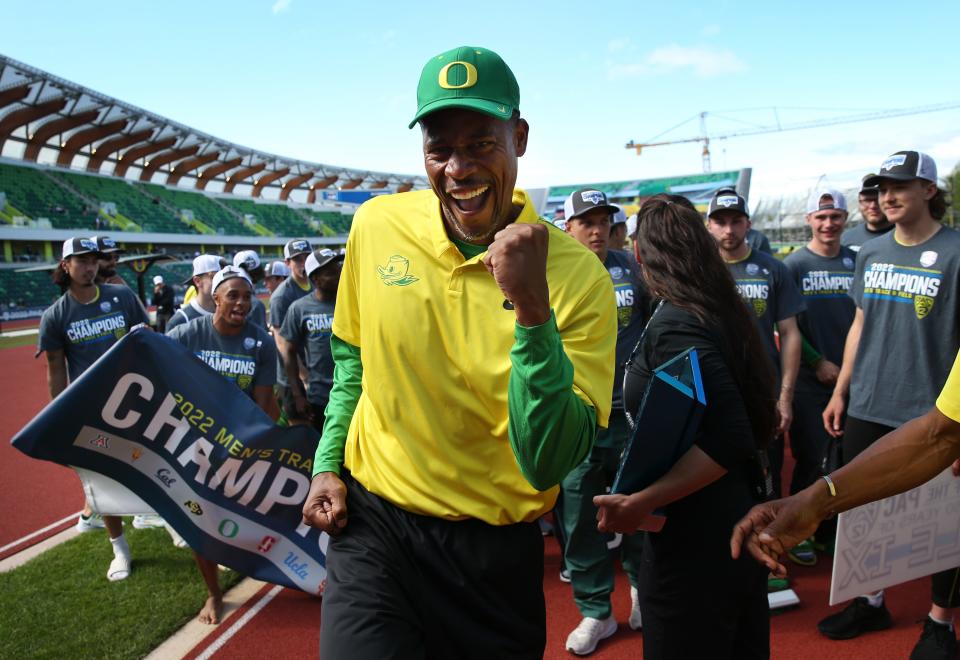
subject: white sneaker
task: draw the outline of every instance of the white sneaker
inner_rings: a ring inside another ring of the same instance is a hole
[[[91,531],[97,529],[103,529],[105,525],[100,514],[93,513],[88,518],[84,518],[82,515],[78,516],[77,522],[75,526],[76,531],[81,532]]]
[[[164,521],[159,515],[153,514],[140,514],[133,517],[133,527],[137,529],[160,528],[164,527]]]
[[[591,617],[584,617],[580,623],[569,635],[566,641],[566,650],[578,655],[588,655],[596,649],[598,642],[611,636],[616,632],[618,625],[615,619],[612,615],[606,619],[601,620]]]
[[[636,587],[631,586],[631,604],[632,602],[631,612],[628,620],[628,624],[631,629],[636,631],[641,630],[642,626],[641,614],[639,606],[639,595]]]

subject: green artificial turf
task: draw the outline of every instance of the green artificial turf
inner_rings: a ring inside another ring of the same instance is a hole
[[[126,520],[125,531],[133,559],[133,569],[129,579],[110,583],[105,575],[112,556],[112,549],[105,531],[96,530],[82,534],[46,552],[15,570],[0,575],[0,658],[141,658],[163,642],[198,613],[206,599],[206,591],[191,550],[174,548],[170,535],[163,529],[135,530]],[[232,570],[220,574],[221,588],[225,591],[243,578]]]

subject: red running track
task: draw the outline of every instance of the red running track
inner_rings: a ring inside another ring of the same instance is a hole
[[[49,399],[46,382],[45,356],[34,359],[34,346],[24,346],[0,350],[0,400],[3,404],[0,420],[0,435],[4,440],[0,445],[0,518],[0,548],[83,509],[84,496],[80,482],[73,470],[48,462],[30,458],[10,446],[10,439],[45,406]],[[32,545],[70,526],[73,522],[66,522],[25,542],[0,552],[0,559]]]
[[[819,565],[812,568],[790,567],[793,586],[801,601],[801,606],[773,616],[771,620],[771,657],[781,660],[808,660],[812,658],[828,658],[832,660],[907,658],[920,633],[919,622],[929,610],[929,579],[923,579],[888,589],[886,598],[896,625],[890,630],[865,635],[855,640],[833,641],[820,636],[815,624],[832,610],[827,605],[830,580],[830,561],[822,557]],[[258,660],[266,656],[277,657],[318,658],[321,600],[297,591],[284,589],[222,646],[212,657],[227,660]],[[550,537],[546,542],[544,589],[547,606],[547,645],[544,657],[549,660],[568,660],[573,657],[564,648],[566,636],[580,620],[569,586],[558,579],[560,559],[559,547]],[[642,635],[629,629],[626,623],[630,607],[629,586],[621,570],[613,598],[615,615],[621,626],[615,635],[602,643],[591,657],[600,660],[622,660],[642,658]],[[186,657],[197,658],[234,624],[258,599],[271,591],[269,584],[245,607],[214,630]],[[696,621],[691,622],[691,634],[696,634]]]

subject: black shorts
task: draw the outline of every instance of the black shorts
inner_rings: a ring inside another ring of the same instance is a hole
[[[320,637],[320,657],[326,660],[414,660],[431,658],[540,659],[544,654],[546,617],[543,593],[543,540],[536,522],[496,526],[474,519],[452,521],[409,513],[376,496],[346,474],[348,522],[342,534],[331,539],[327,554],[328,583],[323,597]]]

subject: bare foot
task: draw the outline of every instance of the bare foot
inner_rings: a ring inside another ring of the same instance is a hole
[[[198,620],[202,623],[213,625],[219,624],[223,606],[222,598],[211,596],[206,599],[204,606],[199,613]]]

